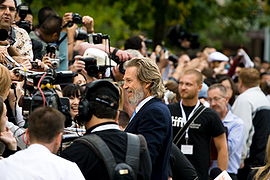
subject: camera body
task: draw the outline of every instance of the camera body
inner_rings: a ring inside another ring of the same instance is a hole
[[[37,69],[41,68],[38,64],[38,62],[34,61],[30,61],[32,68],[33,69]]]
[[[77,13],[73,13],[72,16],[72,22],[76,24],[82,24],[82,16]]]
[[[85,62],[85,69],[87,72],[87,74],[91,77],[97,77],[97,76],[99,72],[99,67],[97,65],[97,59],[95,58],[90,57],[86,57],[84,58],[80,58],[80,60]]]
[[[8,31],[5,29],[0,29],[0,41],[4,41],[7,40],[9,35],[8,36]]]
[[[78,40],[86,40],[88,43],[93,44],[101,44],[104,38],[105,39],[109,39],[109,36],[105,34],[105,35],[101,33],[95,33],[89,34],[84,30],[80,28],[78,28],[77,30],[76,28],[75,39]]]
[[[59,67],[60,63],[60,59],[56,58],[49,58],[50,61],[53,69],[57,69]]]
[[[79,25],[82,24],[82,16],[81,15],[77,13],[73,13],[72,16],[72,21],[70,21],[65,25],[64,26],[64,27],[68,26],[69,27],[73,26],[74,23]]]
[[[29,6],[27,4],[23,3],[22,4],[18,6],[18,14],[20,18],[21,19],[17,22],[16,23],[17,26],[24,29],[29,33],[32,30],[31,25],[29,22],[30,21],[25,21],[25,19],[29,11]]]
[[[52,44],[48,44],[46,47],[46,51],[48,55],[49,53],[52,54],[56,54],[56,51],[58,48],[57,44],[51,43]]]

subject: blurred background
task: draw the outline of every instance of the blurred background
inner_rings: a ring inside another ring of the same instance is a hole
[[[269,62],[270,56],[269,36],[270,12],[270,4],[269,0],[194,0],[75,0],[24,0],[21,1],[29,4],[34,16],[34,25],[37,21],[36,15],[39,9],[45,6],[49,6],[56,10],[62,16],[66,12],[71,12],[78,13],[83,16],[88,15],[94,18],[95,24],[95,32],[99,32],[110,35],[112,46],[119,47],[123,46],[125,39],[133,35],[143,35],[149,39],[149,43],[148,47],[154,47],[157,43],[169,48],[173,51],[194,51],[202,48],[206,46],[229,51],[235,51],[240,47],[244,47],[250,56],[255,57],[260,57],[261,59]],[[190,44],[188,48],[182,45],[184,40],[188,40]],[[228,53],[233,55],[233,52]]]

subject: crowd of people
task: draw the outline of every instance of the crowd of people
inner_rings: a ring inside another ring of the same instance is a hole
[[[81,16],[75,12],[66,12],[62,18],[54,9],[47,7],[41,8],[38,13],[38,25],[33,25],[33,16],[29,7],[23,20],[18,10],[26,4],[19,4],[14,0],[0,0],[0,94],[0,179],[131,179],[174,180],[180,179],[191,180],[199,179],[203,180],[214,179],[222,172],[226,172],[232,180],[266,180],[270,178],[270,163],[269,159],[270,145],[270,64],[257,58],[251,59],[244,48],[239,48],[235,55],[227,54],[212,47],[206,47],[200,50],[194,55],[182,50],[173,54],[166,48],[159,45],[151,52],[147,46],[147,37],[140,35],[132,36],[125,41],[122,48],[110,47],[108,35],[94,32],[94,18],[89,16]]]

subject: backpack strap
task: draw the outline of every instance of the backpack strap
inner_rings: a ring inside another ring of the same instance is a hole
[[[139,136],[134,134],[128,133],[127,134],[127,145],[126,160],[125,160],[127,164],[131,166],[133,170],[135,177],[136,180],[137,178],[137,174],[139,170],[140,151],[140,140]]]
[[[114,157],[111,151],[104,141],[98,135],[94,134],[90,134],[85,136],[84,136],[77,139],[73,142],[80,142],[87,145],[92,150],[99,156],[104,163],[107,169],[110,179],[113,180],[114,172],[114,167],[116,166],[116,162]]]

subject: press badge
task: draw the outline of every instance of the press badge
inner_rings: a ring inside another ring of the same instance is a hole
[[[192,155],[193,153],[193,145],[181,145],[181,151],[183,154]]]

